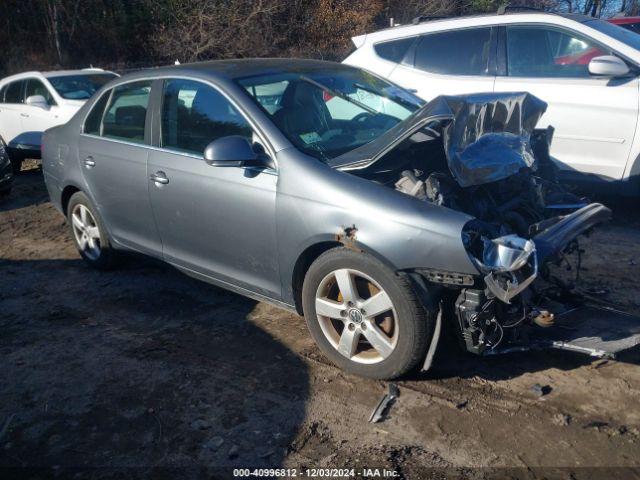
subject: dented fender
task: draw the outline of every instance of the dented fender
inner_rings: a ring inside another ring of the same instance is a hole
[[[425,268],[474,275],[479,273],[466,251],[462,241],[462,228],[473,217],[444,207],[425,203],[384,186],[332,168],[310,157],[303,157],[285,150],[278,153],[279,172],[277,204],[278,253],[284,301],[293,305],[294,301],[292,281],[294,268],[300,255],[315,244],[332,243],[372,254],[395,270]]]

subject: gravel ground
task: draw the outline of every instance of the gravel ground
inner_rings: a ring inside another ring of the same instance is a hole
[[[37,476],[109,478],[231,476],[230,467],[335,468],[389,468],[403,478],[640,478],[640,352],[631,351],[618,361],[597,360],[565,352],[522,353],[483,359],[467,356],[446,344],[438,353],[434,370],[398,381],[401,394],[384,423],[369,424],[368,417],[387,387],[385,383],[348,376],[329,364],[314,346],[300,317],[188,278],[168,266],[132,257],[117,271],[103,273],[85,267],[74,248],[63,218],[49,204],[39,168],[31,163],[19,177],[11,196],[0,205],[0,471],[23,477],[27,466]],[[632,203],[616,207],[614,221],[587,239],[584,283],[621,309],[640,315],[637,276],[640,270],[640,216]],[[551,387],[549,393],[540,398],[530,389],[535,383]]]

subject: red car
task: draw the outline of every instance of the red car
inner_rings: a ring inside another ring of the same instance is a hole
[[[588,50],[575,54],[555,58],[555,63],[561,65],[586,65],[590,62],[592,58],[602,55],[606,55],[607,53],[595,47],[593,47]],[[617,17],[613,18],[607,19],[608,22],[619,26],[635,33],[640,33],[640,17]]]
[[[619,17],[613,18],[606,20],[609,22],[620,26],[635,33],[640,33],[640,17],[636,16],[634,17]]]

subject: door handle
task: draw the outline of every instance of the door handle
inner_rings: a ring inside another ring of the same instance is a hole
[[[29,114],[23,113],[20,114],[22,117],[29,118]]]
[[[94,157],[88,156],[90,157],[85,158],[84,163],[85,167],[90,168],[94,167],[96,164],[96,163],[93,158]]]
[[[166,175],[163,171],[159,171],[150,176],[150,180],[157,184],[168,184],[169,180],[166,176]]]

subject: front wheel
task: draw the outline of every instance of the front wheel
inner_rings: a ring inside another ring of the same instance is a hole
[[[370,255],[341,248],[335,248],[321,255],[311,266],[305,278],[303,289],[303,307],[306,321],[311,334],[318,345],[331,361],[346,371],[357,375],[379,379],[389,379],[397,377],[412,369],[424,358],[431,333],[434,315],[422,307],[408,280],[396,274],[384,264]]]

